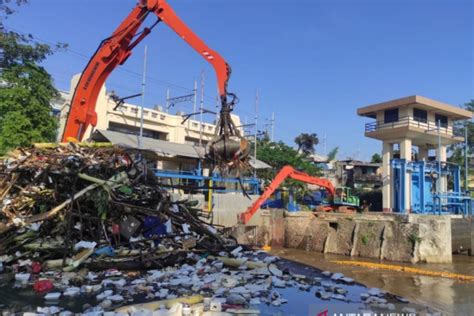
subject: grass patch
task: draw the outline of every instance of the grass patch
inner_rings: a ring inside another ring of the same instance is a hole
[[[416,244],[416,242],[421,242],[422,240],[422,238],[417,235],[418,234],[412,233],[408,236],[408,240],[413,244]]]
[[[363,245],[368,245],[368,244],[370,240],[370,236],[368,235],[362,235],[361,237],[361,241]]]

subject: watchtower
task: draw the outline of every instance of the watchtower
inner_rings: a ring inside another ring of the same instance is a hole
[[[452,169],[446,167],[446,152],[447,146],[464,141],[463,137],[454,132],[453,125],[455,121],[471,119],[473,114],[472,112],[441,102],[424,97],[415,95],[363,107],[357,110],[358,115],[376,120],[365,124],[365,136],[383,141],[383,165],[382,169],[383,185],[382,193],[383,197],[383,211],[388,212],[395,210],[400,211],[411,212],[413,207],[412,199],[416,198],[413,191],[413,174],[418,167],[410,162],[429,162],[429,156],[435,156],[435,162],[429,164],[437,174],[430,187],[438,194],[448,192],[447,179]],[[394,159],[400,159],[397,163],[403,167],[398,169],[396,174],[406,180],[400,182],[394,188]],[[423,173],[420,179],[424,182],[427,170],[423,164]],[[423,184],[422,195],[426,194]],[[423,201],[421,208],[426,205]]]

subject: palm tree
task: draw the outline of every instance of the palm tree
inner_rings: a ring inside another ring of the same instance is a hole
[[[300,135],[295,138],[295,142],[298,146],[298,152],[302,151],[305,154],[309,154],[314,153],[315,149],[315,147],[319,142],[319,140],[316,133],[309,134],[307,133],[301,133]]]

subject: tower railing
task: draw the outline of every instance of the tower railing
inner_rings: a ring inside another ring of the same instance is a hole
[[[419,128],[425,130],[433,130],[438,128],[437,123],[422,119],[410,116],[404,116],[406,117],[401,117],[397,120],[392,122],[379,121],[371,122],[365,124],[365,132],[373,132],[384,129],[389,129],[403,127],[412,127]],[[445,124],[441,124],[440,132],[447,135],[452,136],[454,132],[452,127]]]

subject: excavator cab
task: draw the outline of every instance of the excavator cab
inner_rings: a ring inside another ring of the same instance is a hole
[[[340,208],[338,209],[346,208],[352,211],[357,210],[360,206],[360,202],[358,197],[352,194],[352,189],[348,187],[338,187],[335,189],[335,193],[333,199],[333,204],[334,206]]]

